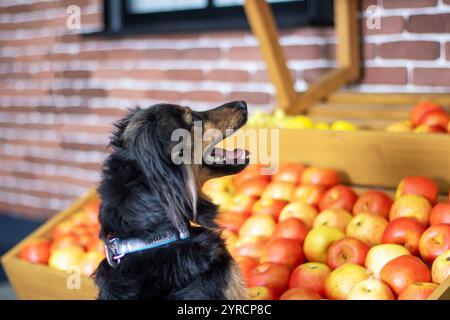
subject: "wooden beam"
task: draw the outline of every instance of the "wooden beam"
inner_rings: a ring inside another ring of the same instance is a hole
[[[336,51],[336,58],[339,67],[347,69],[349,74],[349,79],[347,80],[353,81],[358,79],[360,74],[360,52],[359,29],[360,29],[358,16],[359,12],[359,5],[358,0],[334,0],[334,18],[337,42]]]
[[[450,106],[450,94],[446,93],[371,93],[349,92],[337,92],[328,96],[327,100],[329,103],[350,104],[369,104],[378,105],[382,104],[387,105],[406,105],[412,107],[417,103],[421,101],[428,101],[443,105],[444,106]]]
[[[265,0],[246,0],[244,4],[244,8],[250,25],[253,32],[258,39],[261,52],[267,64],[268,72],[271,79],[276,89],[276,95],[278,107],[285,109],[289,109],[295,102],[297,94],[294,88],[293,80],[287,67],[284,53],[278,41],[279,36],[271,9]]]
[[[325,98],[332,92],[337,90],[348,82],[350,78],[349,69],[345,68],[346,69],[339,69],[333,70],[329,72],[315,83],[310,86],[307,91],[299,95],[296,101],[287,111],[288,114],[296,114],[301,113],[307,110],[314,105],[319,101]]]

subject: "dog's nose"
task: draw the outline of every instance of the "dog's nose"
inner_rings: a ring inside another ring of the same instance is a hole
[[[236,101],[235,104],[235,106],[242,109],[247,110],[247,105],[245,101]]]

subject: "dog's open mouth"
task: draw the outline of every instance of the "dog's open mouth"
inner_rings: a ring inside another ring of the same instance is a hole
[[[237,148],[233,150],[228,150],[215,146],[219,143],[224,139],[216,139],[213,143],[209,145],[204,154],[203,161],[205,165],[213,169],[219,169],[224,170],[228,168],[231,169],[239,169],[244,167],[249,164],[250,157],[250,153],[248,150]]]

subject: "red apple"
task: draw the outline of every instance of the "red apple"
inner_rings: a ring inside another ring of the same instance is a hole
[[[411,254],[415,255],[419,255],[419,241],[421,236],[426,228],[417,219],[413,218],[406,217],[402,217],[394,220],[390,222],[384,231],[381,239],[381,243],[388,243],[399,244],[404,246],[408,249]]]
[[[435,110],[427,113],[422,117],[420,121],[420,125],[426,125],[432,127],[436,126],[441,128],[444,130],[442,131],[447,131],[447,126],[449,122],[449,118],[450,118],[446,111],[442,110]]]
[[[234,255],[235,251],[235,245],[238,239],[238,238],[237,234],[229,230],[223,230],[221,233],[221,238],[225,241],[225,245],[228,251],[233,255]]]
[[[300,185],[295,191],[292,200],[295,201],[297,200],[307,204],[310,205],[317,207],[323,194],[325,193],[326,189],[326,187],[318,185],[314,185],[310,184],[312,185]]]
[[[297,240],[303,243],[309,230],[306,226],[301,220],[294,218],[290,218],[279,222],[276,227],[272,236],[272,238],[285,238]]]
[[[236,194],[236,195],[232,197],[230,201],[224,206],[224,210],[229,212],[242,213],[250,213],[253,205],[255,203],[256,199],[256,198],[248,195],[242,194]]]
[[[280,297],[279,300],[321,300],[321,296],[316,292],[310,289],[303,287],[299,287],[295,288],[292,288],[283,293]]]
[[[302,173],[305,168],[303,165],[296,163],[288,163],[281,165],[278,171],[272,178],[273,181],[279,181],[291,183],[296,184],[298,184],[300,181]]]
[[[413,126],[415,127],[419,125],[421,120],[425,114],[429,113],[429,112],[438,110],[442,110],[444,109],[440,106],[436,104],[429,102],[420,102],[412,109],[411,116],[411,121]]]
[[[416,133],[446,133],[446,130],[439,126],[429,126],[424,124],[416,127],[413,131]]]
[[[252,236],[254,237],[247,237],[242,239],[238,239],[235,244],[234,256],[246,256],[251,257],[259,261],[260,256],[261,256],[268,241],[268,238],[264,237]]]
[[[273,262],[282,264],[287,266],[291,270],[297,266],[305,261],[304,253],[303,252],[302,243],[298,240],[283,238],[276,238],[268,242],[261,256],[260,261],[261,263],[268,262]]]
[[[57,238],[51,243],[50,250],[52,252],[59,249],[63,249],[78,246],[78,238],[76,235],[72,234],[66,234],[68,235],[64,235]]]
[[[235,233],[239,232],[239,230],[244,223],[250,215],[246,212],[237,213],[229,212],[222,212],[217,219],[217,222],[223,229],[228,230]]]
[[[253,215],[248,218],[241,227],[239,231],[239,237],[242,238],[254,236],[267,237],[271,237],[275,229],[276,224],[275,220],[272,216],[260,214],[261,215]]]
[[[430,223],[431,225],[442,224],[450,224],[450,202],[446,202],[448,203],[439,203],[435,205],[430,214]]]
[[[393,204],[390,211],[389,220],[392,221],[399,218],[404,217],[410,217],[415,218],[421,223],[426,226],[429,222],[429,218],[432,208],[428,200],[421,196],[406,194],[408,195],[403,195],[396,199]]]
[[[426,198],[432,205],[436,202],[439,192],[437,184],[431,179],[427,177],[419,176],[408,176],[401,180],[397,188],[396,193],[396,199],[400,198],[403,195],[407,195],[407,194],[420,196]]]
[[[315,219],[313,224],[313,228],[321,226],[326,226],[333,227],[345,232],[347,226],[353,217],[350,212],[344,209],[326,209],[319,213],[319,214]]]
[[[263,175],[264,166],[260,164],[249,164],[244,170],[237,174],[233,176],[233,184],[236,186],[240,186],[245,181],[252,178],[258,177],[262,177],[266,179],[267,179],[267,181],[271,180],[269,175]]]
[[[428,228],[422,235],[419,242],[419,248],[421,256],[427,263],[431,264],[435,258],[450,248],[450,225],[444,224],[437,224],[439,225],[434,225]]]
[[[301,184],[304,185],[308,184],[319,185],[326,187],[333,187],[339,183],[339,177],[336,171],[332,169],[313,167],[309,167],[304,170],[302,174],[301,180]]]
[[[368,278],[370,279],[363,280],[355,284],[351,289],[347,296],[347,300],[395,300],[393,293],[387,285],[381,281],[372,278]]]
[[[370,248],[367,244],[360,240],[355,238],[349,237],[345,237],[333,243],[328,249],[327,254],[326,262],[332,269],[336,269],[346,263],[350,263],[357,264],[363,266],[368,252]]]
[[[442,284],[450,275],[450,250],[446,250],[446,251],[439,255],[434,261],[432,265],[432,279],[434,283]]]
[[[360,196],[356,202],[353,208],[353,212],[355,215],[361,213],[368,213],[381,216],[388,219],[389,212],[393,202],[389,196],[383,192],[379,191],[367,191]]]
[[[295,190],[295,184],[289,183],[288,182],[274,181],[269,184],[266,188],[261,196],[261,198],[267,198],[281,200],[286,201],[290,201],[292,197]]]
[[[50,241],[46,239],[37,239],[25,244],[20,250],[19,255],[20,258],[29,262],[38,264],[47,264],[50,256]]]
[[[263,199],[260,199],[255,202],[251,210],[252,214],[266,214],[271,216],[276,220],[278,220],[280,214],[283,208],[285,207],[286,203],[285,201],[267,198]]]
[[[415,282],[413,283],[412,283],[402,291],[398,297],[398,300],[424,300],[428,299],[428,298],[438,286],[437,284],[429,282]]]
[[[289,288],[301,287],[310,289],[315,292],[319,293],[320,296],[325,297],[325,283],[326,279],[331,272],[330,268],[326,265],[322,263],[309,262],[300,265],[294,269],[291,275],[289,283]]]
[[[239,256],[235,258],[235,259],[238,264],[245,282],[248,283],[249,278],[251,270],[256,267],[259,263],[257,259],[247,256]]]
[[[247,195],[253,197],[259,198],[269,183],[269,180],[264,176],[256,176],[256,177],[245,179],[241,184],[236,186],[237,188],[237,193]]]
[[[431,282],[431,273],[427,266],[417,257],[409,255],[402,255],[388,262],[381,271],[380,275],[382,281],[386,282],[397,296],[411,284],[415,282]]]
[[[354,205],[358,198],[356,194],[352,189],[347,186],[338,185],[333,187],[324,193],[319,203],[320,212],[326,209],[344,209],[350,212],[352,211]]]
[[[249,279],[248,283],[249,287],[264,286],[269,288],[273,290],[276,295],[279,295],[285,291],[288,287],[290,272],[288,267],[284,265],[276,263],[271,262],[267,262],[261,264],[257,266],[250,272]]]
[[[312,228],[314,220],[318,214],[317,210],[314,207],[299,201],[294,201],[285,206],[282,210],[279,217],[279,222],[291,218],[296,218],[302,221],[308,228]]]
[[[276,300],[277,296],[272,289],[266,287],[260,286],[256,286],[248,289],[248,296],[250,300]]]

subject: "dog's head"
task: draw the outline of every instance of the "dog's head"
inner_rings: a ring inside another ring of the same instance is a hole
[[[128,115],[116,124],[117,129],[111,140],[112,145],[129,159],[135,162],[146,178],[151,188],[155,188],[155,193],[161,195],[161,201],[166,204],[169,216],[177,225],[176,212],[185,212],[189,209],[193,214],[195,219],[197,192],[205,181],[211,178],[237,173],[244,169],[249,162],[249,152],[243,149],[225,150],[217,147],[217,144],[245,124],[247,119],[247,110],[246,103],[241,101],[228,103],[206,111],[194,111],[190,108],[171,104],[158,104],[145,109],[137,108],[130,111]]]

